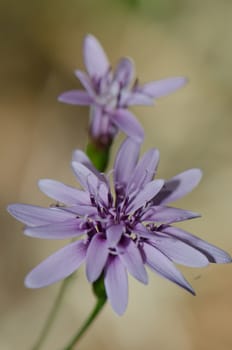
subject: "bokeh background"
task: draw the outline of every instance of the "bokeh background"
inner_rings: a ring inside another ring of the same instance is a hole
[[[142,149],[155,146],[162,152],[158,176],[167,178],[190,167],[201,167],[205,173],[202,183],[192,194],[178,202],[178,206],[201,212],[203,218],[182,224],[184,228],[232,253],[231,211],[232,149],[232,2],[211,0],[48,0],[32,1],[0,0],[0,146],[1,160],[0,193],[1,215],[0,272],[0,350],[25,350],[31,348],[42,326],[59,288],[58,284],[42,290],[25,290],[23,283],[24,275],[34,266],[65,243],[32,239],[22,236],[22,225],[8,215],[5,209],[6,205],[13,202],[21,202],[49,206],[49,200],[39,192],[36,184],[39,178],[52,178],[74,185],[75,181],[69,165],[72,151],[76,148],[85,149],[88,123],[88,109],[59,104],[55,98],[60,92],[80,86],[73,76],[73,69],[83,68],[81,48],[85,33],[93,33],[102,43],[114,65],[120,56],[131,56],[135,60],[139,79],[145,81],[178,75],[188,76],[190,83],[183,89],[158,101],[155,107],[134,109],[145,129],[147,135]],[[211,266],[202,270],[181,268],[197,293],[198,297],[193,297],[160,277],[151,274],[148,288],[130,279],[130,300],[126,315],[118,318],[107,305],[98,320],[81,342],[78,348],[83,350],[102,349],[213,350],[232,350],[231,320],[232,308],[232,265]],[[67,293],[60,314],[43,349],[60,350],[72,336],[94,303],[94,299],[82,269]],[[116,139],[113,149],[114,154],[122,137]]]

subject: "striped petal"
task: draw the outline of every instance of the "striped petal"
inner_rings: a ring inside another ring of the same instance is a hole
[[[41,263],[28,274],[25,279],[25,286],[29,288],[39,288],[47,286],[59,281],[65,278],[70,275],[80,267],[83,262],[85,258],[86,252],[86,245],[82,241],[78,241],[70,244],[66,246],[49,257]]]
[[[90,204],[89,194],[85,192],[64,184],[60,182],[54,180],[48,179],[43,179],[38,182],[39,187],[41,191],[51,198],[59,202],[61,202],[67,205],[86,204]]]
[[[49,239],[65,239],[75,237],[77,237],[84,234],[85,230],[80,228],[83,223],[83,221],[84,220],[75,218],[76,219],[70,219],[66,221],[62,222],[54,223],[46,225],[34,227],[29,227],[24,230],[25,235],[36,238]]]
[[[87,278],[90,283],[92,283],[97,280],[100,275],[102,272],[107,260],[108,256],[108,245],[106,239],[105,239],[99,234],[98,234],[94,236],[89,245],[86,258],[86,272]]]
[[[191,286],[185,279],[181,273],[174,265],[170,259],[157,249],[150,245],[151,244],[144,243],[143,248],[147,265],[157,273],[163,277],[175,283],[181,287],[185,289],[194,295],[195,295],[195,293]]]
[[[81,105],[85,106],[89,105],[93,103],[93,99],[91,98],[87,92],[80,90],[72,90],[63,93],[58,96],[58,101],[61,102],[73,105]]]
[[[10,204],[7,209],[10,214],[18,220],[27,225],[30,226],[46,225],[47,224],[65,221],[65,220],[74,218],[74,215],[59,208],[52,207],[50,208],[45,208],[37,206],[30,205],[24,204]]]
[[[232,261],[231,256],[223,250],[197,237],[179,228],[173,227],[170,226],[163,229],[162,231],[170,235],[171,236],[183,241],[184,242],[194,247],[204,254],[211,263],[217,263],[221,264],[226,263],[231,263]]]
[[[126,269],[120,260],[118,256],[111,256],[108,261],[107,267],[105,273],[105,279],[104,279],[107,297],[113,309],[118,315],[122,315],[125,311],[128,303],[128,278],[127,274]]]

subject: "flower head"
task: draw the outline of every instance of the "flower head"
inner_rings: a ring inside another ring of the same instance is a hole
[[[53,180],[46,179],[39,182],[40,190],[60,204],[47,208],[22,204],[13,204],[8,207],[9,213],[25,224],[25,234],[32,237],[48,239],[54,239],[79,238],[46,259],[28,274],[25,280],[26,286],[30,288],[38,288],[46,286],[58,281],[70,275],[85,262],[87,279],[92,283],[103,275],[107,297],[115,312],[120,315],[124,313],[128,302],[128,272],[139,281],[148,284],[147,266],[160,275],[194,294],[194,290],[173,263],[194,267],[202,267],[212,263],[231,263],[231,257],[224,251],[179,228],[172,226],[173,223],[198,217],[198,213],[168,206],[168,203],[177,200],[191,191],[200,182],[201,174],[200,169],[190,169],[166,181],[159,179],[153,180],[158,165],[159,153],[156,149],[151,149],[139,159],[139,145],[128,137],[121,146],[116,157],[113,173],[113,190],[111,190],[108,177],[96,170],[86,155],[80,150],[75,151],[73,155],[72,167],[77,178],[83,189],[77,189]]]
[[[74,90],[63,93],[58,97],[59,101],[70,104],[79,105],[91,105],[91,111],[90,133],[94,140],[99,140],[104,144],[109,144],[119,128],[120,129],[139,143],[144,138],[143,129],[135,117],[128,109],[131,105],[152,105],[155,99],[166,95],[172,92],[186,84],[186,78],[180,77],[174,77],[158,81],[154,81],[141,85],[134,78],[135,74],[133,62],[128,58],[121,58],[114,72],[112,69],[106,54],[97,39],[91,35],[87,35],[84,40],[83,55],[87,73],[78,70],[74,73],[85,89],[87,91],[79,90]]]

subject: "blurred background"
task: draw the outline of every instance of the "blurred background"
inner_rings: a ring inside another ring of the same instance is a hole
[[[187,76],[190,82],[186,87],[171,95],[158,101],[155,107],[133,109],[147,132],[143,150],[155,146],[162,152],[158,176],[168,178],[188,168],[199,167],[204,171],[203,181],[193,193],[177,203],[177,206],[200,212],[204,217],[195,221],[183,223],[182,227],[232,253],[232,240],[230,223],[232,187],[232,117],[232,2],[225,0],[100,0],[48,0],[32,1],[0,0],[0,142],[1,164],[0,197],[1,213],[0,276],[0,350],[29,350],[36,339],[59,288],[59,284],[40,290],[28,290],[23,287],[25,273],[66,242],[46,241],[24,237],[22,233],[22,225],[7,214],[5,208],[8,203],[20,202],[41,205],[49,205],[50,201],[38,191],[37,182],[39,178],[53,178],[75,186],[75,180],[69,165],[72,151],[76,148],[85,149],[88,123],[88,109],[59,104],[56,99],[59,93],[80,86],[73,74],[74,69],[83,68],[82,53],[82,38],[88,33],[92,33],[100,40],[113,64],[122,56],[132,56],[141,82],[179,75]],[[193,297],[169,282],[151,273],[148,288],[130,279],[130,300],[126,315],[118,318],[107,305],[98,320],[82,340],[78,348],[83,350],[96,349],[199,350],[232,350],[231,324],[232,302],[232,265],[211,266],[200,270],[187,268],[182,270],[197,292],[197,297]],[[73,335],[95,302],[82,268],[66,295],[60,314],[44,347],[45,350],[60,350]],[[122,137],[120,136],[113,145],[114,154]]]

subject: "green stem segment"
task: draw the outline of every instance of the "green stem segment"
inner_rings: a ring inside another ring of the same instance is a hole
[[[105,298],[101,298],[97,300],[97,301],[94,308],[86,320],[70,342],[63,350],[72,350],[77,343],[81,337],[86,331],[95,319],[103,307],[106,302],[107,299]]]
[[[56,298],[52,308],[49,314],[40,334],[37,341],[33,347],[32,350],[39,350],[44,343],[48,335],[52,325],[59,310],[59,308],[63,299],[66,289],[69,283],[73,276],[74,275],[72,275],[64,279],[62,283],[58,294]]]

